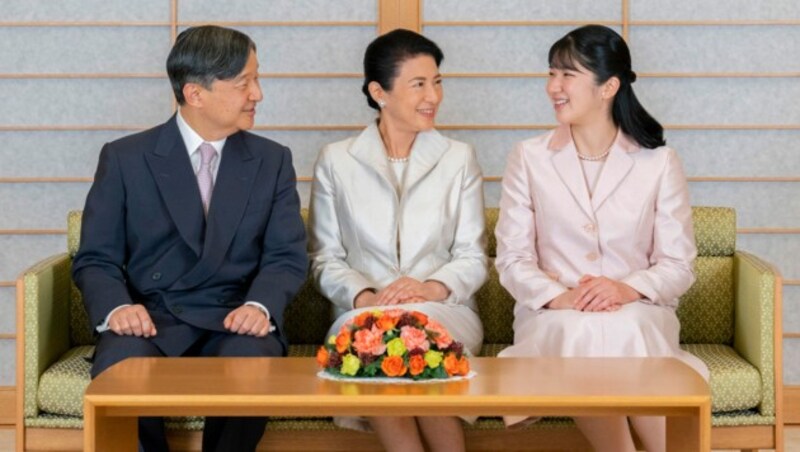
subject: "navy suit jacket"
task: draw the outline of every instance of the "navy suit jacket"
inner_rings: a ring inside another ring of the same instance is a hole
[[[92,324],[98,326],[113,309],[123,304],[141,303],[152,313],[170,314],[186,327],[171,334],[161,328],[153,341],[168,354],[180,354],[205,330],[224,331],[223,318],[246,301],[257,301],[268,309],[280,340],[286,345],[281,333],[284,309],[305,280],[307,269],[306,238],[296,186],[296,178],[288,148],[249,132],[239,132],[229,136],[223,149],[207,219],[204,215],[196,177],[174,116],[168,122],[152,129],[106,144],[101,152],[94,182],[88,195],[83,216],[80,248],[73,261],[73,277],[83,296]]]

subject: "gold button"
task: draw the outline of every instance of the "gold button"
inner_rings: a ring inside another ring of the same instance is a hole
[[[596,261],[599,257],[598,253],[592,252],[590,253],[589,253],[585,256],[587,260],[591,262]]]
[[[585,231],[586,232],[590,234],[594,234],[595,233],[597,228],[596,228],[595,224],[591,223],[584,225],[583,228]]]

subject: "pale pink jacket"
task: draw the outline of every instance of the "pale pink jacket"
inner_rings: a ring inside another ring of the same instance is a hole
[[[593,196],[589,195],[569,126],[562,126],[550,132],[519,143],[509,155],[503,179],[499,221],[495,231],[498,244],[496,264],[501,283],[516,300],[516,308],[538,309],[561,293],[576,285],[584,274],[601,275],[625,282],[647,298],[643,301],[677,308],[678,299],[694,282],[692,264],[696,254],[687,184],[677,152],[667,146],[654,149],[642,148],[629,137],[619,132],[601,172]]]

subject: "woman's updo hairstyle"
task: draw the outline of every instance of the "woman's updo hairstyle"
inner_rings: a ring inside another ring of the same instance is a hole
[[[628,47],[622,37],[610,28],[599,25],[587,25],[571,31],[552,46],[549,52],[548,60],[551,68],[558,69],[577,70],[577,64],[592,72],[598,85],[603,84],[612,77],[617,77],[620,82],[620,87],[614,99],[612,110],[613,123],[621,128],[623,132],[632,137],[640,146],[651,149],[664,145],[663,128],[641,105],[635,95],[631,84],[635,82],[637,77],[631,68],[631,57]]]
[[[444,57],[442,51],[434,42],[415,32],[404,29],[397,29],[378,37],[369,44],[366,50],[363,61],[364,69],[364,80],[362,91],[367,98],[368,105],[374,109],[380,110],[379,106],[372,98],[369,92],[368,87],[371,82],[377,82],[386,91],[391,91],[394,81],[398,74],[400,66],[405,60],[422,55],[431,56],[435,61],[438,68]]]

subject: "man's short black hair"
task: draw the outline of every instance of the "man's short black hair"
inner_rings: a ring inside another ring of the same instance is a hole
[[[240,74],[247,62],[251,51],[255,52],[256,48],[255,44],[246,34],[232,29],[217,26],[208,25],[190,28],[180,33],[167,59],[167,71],[177,102],[182,106],[185,102],[183,87],[188,83],[197,83],[209,90],[214,80],[229,80]]]

